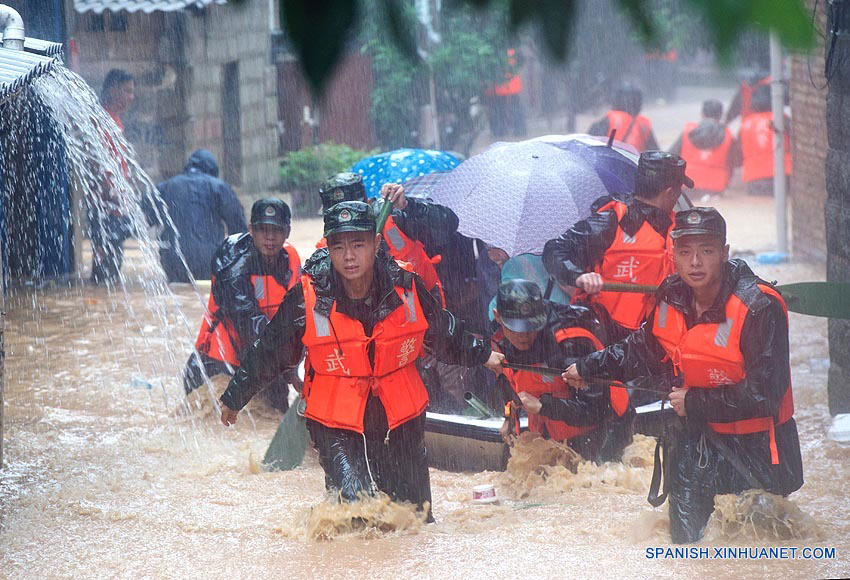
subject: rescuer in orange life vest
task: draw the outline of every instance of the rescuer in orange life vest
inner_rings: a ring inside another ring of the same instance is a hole
[[[425,200],[406,197],[403,185],[390,183],[382,186],[381,197],[393,204],[394,208],[382,232],[382,238],[394,259],[411,264],[413,271],[421,277],[429,290],[445,304],[441,282],[434,267],[440,260],[440,254],[450,241],[458,226],[458,218],[450,208]],[[354,173],[339,173],[326,180],[319,188],[323,211],[342,201],[357,201],[368,202],[361,175]],[[325,239],[318,242],[317,247],[324,247]]]
[[[504,368],[502,371],[521,400],[523,407],[529,414],[529,429],[548,438],[567,443],[586,459],[599,463],[620,460],[624,448],[631,443],[635,411],[630,407],[628,392],[622,387],[596,387],[579,391],[570,387],[558,376],[552,377],[527,371]],[[553,369],[564,369],[580,357],[604,347],[598,336],[605,331],[589,309],[578,306],[564,306],[545,301],[538,285],[528,280],[514,279],[502,283],[498,292],[492,341],[493,349],[504,354],[506,363],[547,367]],[[507,419],[502,429],[503,438],[509,436]]]
[[[651,504],[660,506],[669,488],[670,531],[675,544],[698,541],[714,508],[714,496],[755,488],[782,495],[798,490],[803,482],[802,464],[791,391],[787,309],[779,292],[756,276],[742,260],[729,260],[725,221],[714,208],[695,208],[678,213],[672,234],[677,275],[669,277],[656,293],[657,304],[644,326],[620,342],[579,360],[562,375],[572,385],[581,389],[584,377],[626,380],[645,375],[657,376],[672,372],[679,383],[669,394],[670,405],[681,419],[680,428],[663,438],[666,458],[664,494],[657,493],[662,467],[657,458],[650,496]]]
[[[771,105],[770,87],[765,85],[757,88],[753,93],[750,114],[742,118],[739,134],[739,138],[742,156],[741,175],[749,195],[773,195],[774,161],[774,141],[776,133]],[[784,170],[787,179],[791,176],[792,169],[790,146],[790,118],[785,114],[785,147]]]
[[[654,135],[651,122],[648,118],[640,114],[642,107],[642,92],[636,87],[629,83],[622,83],[614,93],[611,104],[612,108],[603,118],[593,124],[588,130],[588,134],[598,136],[608,137],[612,129],[616,130],[615,139],[631,145],[639,152],[659,149],[658,144]]]
[[[702,120],[698,123],[687,123],[683,132],[670,149],[671,153],[679,155],[687,162],[688,175],[693,179],[695,194],[706,196],[718,195],[726,190],[734,169],[741,164],[740,146],[729,129],[720,122],[723,112],[723,104],[714,98],[702,102]],[[704,196],[702,201],[709,201]]]
[[[669,234],[673,224],[673,209],[681,193],[682,184],[692,188],[693,182],[685,173],[686,163],[678,156],[659,151],[650,151],[640,155],[634,195],[622,194],[601,197],[591,206],[592,216],[578,222],[558,238],[545,243],[543,261],[549,273],[567,290],[576,286],[582,291],[573,296],[574,301],[587,301],[598,315],[608,314],[611,320],[607,333],[610,341],[615,342],[639,327],[652,306],[652,296],[643,294],[607,292],[601,291],[604,282],[659,285],[672,271]]]
[[[287,204],[279,199],[267,198],[256,201],[252,206],[249,233],[234,234],[226,238],[216,252],[212,262],[212,281],[208,307],[195,346],[184,371],[184,389],[187,394],[204,383],[204,373],[208,378],[223,373],[230,374],[239,367],[245,351],[258,337],[264,326],[273,318],[285,295],[299,281],[301,261],[295,249],[286,242],[291,226],[291,213]],[[277,379],[272,388],[267,389],[266,397],[273,406],[284,411],[288,408],[288,384],[300,384],[294,372]]]
[[[495,371],[504,357],[492,351],[483,341],[463,331],[464,324],[443,308],[408,265],[396,262],[381,247],[381,236],[376,234],[376,218],[370,206],[362,202],[340,202],[324,212],[324,232],[329,244],[311,256],[298,283],[286,296],[278,312],[246,356],[221,399],[223,423],[234,424],[239,409],[275,377],[298,364],[306,347],[308,362],[304,390],[307,425],[326,476],[326,487],[348,502],[380,490],[395,500],[412,502],[430,513],[430,484],[424,439],[425,411],[429,400],[415,363],[427,346],[442,362],[472,366],[484,364]]]

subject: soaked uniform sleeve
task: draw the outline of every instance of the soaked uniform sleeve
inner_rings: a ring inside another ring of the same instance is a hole
[[[221,399],[222,403],[235,410],[243,408],[251,398],[284,372],[294,368],[300,363],[303,353],[303,338],[306,324],[304,299],[302,287],[300,282],[286,294],[282,303],[276,314],[262,332],[260,337],[247,351],[241,362],[241,366],[236,372]]]
[[[400,229],[410,238],[423,243],[427,252],[431,255],[438,253],[440,249],[447,245],[456,231],[459,223],[458,218],[452,210],[442,205],[414,198],[408,198],[408,205],[405,210],[393,210],[393,219]]]
[[[755,312],[748,313],[742,329],[741,347],[747,378],[736,384],[708,389],[690,389],[685,399],[686,415],[689,422],[704,423],[708,421],[725,422],[755,417],[774,416],[778,413],[781,402],[790,381],[789,370],[789,344],[787,319],[779,302],[770,297],[770,304]]]
[[[607,398],[603,388],[591,387],[587,389],[571,389],[572,396],[568,398],[559,398],[547,393],[542,395],[540,399],[542,406],[540,415],[550,419],[562,421],[575,426],[588,426],[598,424],[604,419],[608,406]],[[595,350],[590,340],[583,338],[572,338],[563,340],[559,344],[559,360],[558,368],[565,368],[581,357],[591,353]]]
[[[252,344],[258,337],[261,330],[269,320],[260,308],[256,298],[250,275],[246,270],[247,259],[243,258],[221,277],[217,277],[212,289],[215,300],[222,314],[232,322],[240,339],[244,345]]]
[[[543,261],[547,270],[559,282],[574,286],[578,277],[592,270],[593,266],[601,261],[605,252],[612,245],[617,229],[616,215],[612,210],[599,213],[595,213],[586,219],[578,222],[559,237],[546,243],[543,252]]]
[[[439,300],[426,289],[422,280],[418,276],[414,276],[418,297],[429,326],[425,336],[425,345],[435,356],[438,360],[446,364],[471,367],[482,365],[488,360],[491,350],[488,344],[482,339],[466,331],[464,321],[455,317],[452,313],[442,308]]]
[[[672,365],[668,362],[661,362],[667,357],[663,348],[657,341],[651,331],[654,312],[649,319],[637,330],[629,334],[626,338],[603,349],[595,352],[576,361],[578,373],[583,377],[612,379],[625,382],[639,377],[647,377],[671,372]]]

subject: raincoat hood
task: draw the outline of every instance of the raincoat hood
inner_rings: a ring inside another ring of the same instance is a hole
[[[218,177],[219,173],[219,167],[214,157],[211,152],[205,149],[198,149],[191,154],[184,169],[188,173],[195,171],[201,172],[214,177]]]
[[[722,144],[726,135],[726,128],[719,121],[712,119],[705,119],[688,134],[688,138],[695,147],[702,150],[710,150],[714,149]]]

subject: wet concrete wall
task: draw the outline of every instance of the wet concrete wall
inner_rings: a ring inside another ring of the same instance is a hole
[[[827,38],[827,51],[834,41],[832,67],[827,69],[829,80],[827,103],[827,130],[829,147],[826,160],[826,183],[828,195],[825,208],[827,257],[827,279],[831,281],[850,282],[850,41],[849,30],[844,30],[842,34]],[[850,320],[829,320],[829,339],[831,364],[829,374],[829,407],[832,414],[850,412]],[[850,27],[850,23],[831,23],[828,29]]]

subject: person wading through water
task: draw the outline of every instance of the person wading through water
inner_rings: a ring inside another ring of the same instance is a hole
[[[212,279],[208,310],[203,319],[193,352],[184,369],[184,390],[188,394],[203,384],[205,379],[220,374],[232,374],[232,370],[239,367],[246,351],[276,313],[285,296],[299,282],[301,262],[296,250],[286,242],[291,228],[291,211],[286,203],[273,197],[256,201],[252,206],[249,233],[234,234],[225,239],[216,252],[212,262]],[[300,387],[300,379],[292,372],[276,378],[273,386],[265,390],[264,395],[272,406],[284,411],[288,408],[289,383]]]
[[[670,230],[673,226],[674,207],[681,194],[682,186],[693,187],[693,182],[685,173],[686,163],[678,156],[659,151],[651,151],[640,155],[634,195],[618,194],[602,197],[593,203],[591,216],[578,222],[558,238],[546,242],[543,253],[544,265],[550,274],[569,295],[575,286],[581,291],[573,295],[573,303],[586,303],[599,318],[606,321],[606,332],[609,343],[618,341],[640,326],[653,304],[651,295],[601,291],[605,282],[647,285],[659,285],[672,271]]]
[[[680,386],[673,387],[668,399],[682,426],[663,436],[664,466],[658,449],[649,501],[657,506],[662,504],[669,489],[670,530],[673,543],[698,542],[712,513],[716,494],[738,493],[754,488],[786,496],[803,485],[803,470],[797,430],[793,415],[787,310],[782,296],[769,284],[758,278],[742,260],[729,260],[725,221],[714,208],[692,208],[678,213],[672,233],[677,274],[668,278],[656,293],[657,304],[643,326],[620,342],[580,359],[566,370],[562,378],[581,389],[584,377],[622,380],[673,373]],[[662,471],[665,479],[664,493],[658,494]]]
[[[628,392],[622,387],[594,387],[580,391],[568,386],[561,378],[538,374],[532,371],[504,368],[502,372],[529,414],[529,429],[533,432],[560,442],[566,442],[586,459],[598,463],[621,460],[624,447],[631,443],[635,411],[630,407]],[[563,369],[580,357],[604,347],[598,336],[604,330],[588,308],[554,304],[544,299],[538,285],[528,280],[514,279],[502,283],[498,291],[492,342],[494,350],[503,353],[507,363]],[[501,430],[503,438],[508,439],[510,421],[506,420]]]
[[[339,202],[324,212],[324,233],[329,247],[317,250],[305,264],[304,273],[258,341],[250,349],[221,399],[223,424],[234,424],[239,410],[267,384],[284,371],[296,367],[306,349],[307,365],[303,392],[308,430],[319,455],[327,488],[347,502],[382,490],[394,500],[412,502],[432,521],[430,481],[424,441],[425,410],[429,399],[415,364],[426,346],[445,362],[470,366],[485,364],[492,370],[498,369],[504,356],[494,352],[481,340],[463,331],[464,323],[445,310],[408,265],[394,261],[382,247],[372,207],[362,202]]]

